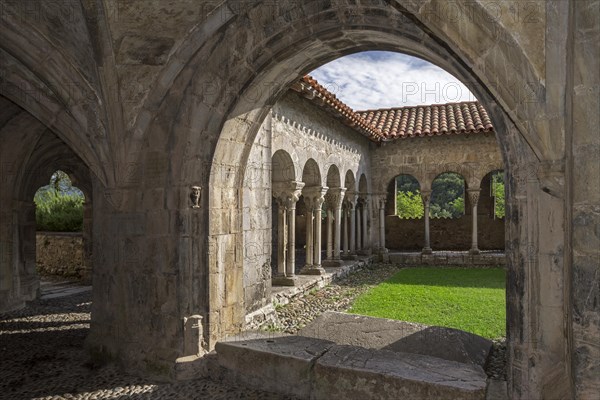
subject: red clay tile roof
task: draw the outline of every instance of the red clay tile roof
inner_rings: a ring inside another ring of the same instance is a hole
[[[372,125],[365,122],[363,118],[324,87],[318,83],[315,79],[308,75],[306,75],[293,85],[292,89],[301,93],[305,96],[342,120],[347,125],[351,126],[365,136],[374,141],[380,141],[384,136],[382,132]]]
[[[308,98],[335,115],[345,123],[373,141],[386,141],[401,138],[484,132],[493,132],[494,128],[486,111],[482,105],[477,102],[470,102],[452,103],[440,105],[426,105],[362,111],[354,111],[326,89],[310,76],[306,75],[293,85],[292,89],[304,94]]]
[[[387,139],[467,133],[490,132],[494,130],[492,123],[484,107],[477,102],[463,102],[438,105],[431,105],[403,107],[387,109],[360,111],[355,112],[363,117],[365,121],[381,130]]]

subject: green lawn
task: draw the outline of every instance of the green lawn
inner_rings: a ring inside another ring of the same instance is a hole
[[[351,313],[455,328],[474,333],[487,338],[497,338],[505,336],[506,307],[505,302],[505,271],[499,268],[485,269],[442,268],[408,268],[400,271],[389,279],[358,297],[349,311]]]

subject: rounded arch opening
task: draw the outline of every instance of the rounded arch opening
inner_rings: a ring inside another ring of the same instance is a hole
[[[399,37],[397,32],[383,32],[373,28],[345,32],[347,42],[343,44],[333,53],[322,47],[322,43],[310,40],[305,42],[301,40],[295,43],[304,50],[291,54],[287,54],[272,65],[264,65],[259,73],[243,85],[254,88],[267,83],[276,89],[268,94],[263,91],[249,101],[242,95],[239,102],[232,104],[220,134],[212,165],[218,167],[230,162],[231,153],[220,147],[231,144],[227,137],[235,137],[238,142],[242,138],[242,143],[251,143],[269,108],[298,76],[309,71],[331,59],[354,52],[371,49],[398,51],[421,57],[443,68],[463,81],[488,110],[497,130],[511,133],[499,140],[506,164],[517,163],[522,164],[524,160],[531,160],[534,153],[528,149],[521,151],[516,149],[523,145],[524,141],[512,123],[508,115],[479,77],[454,54],[449,54],[436,43],[432,43],[428,46]],[[231,331],[231,327],[222,325],[217,318],[208,324],[208,331],[209,348],[219,338]],[[218,293],[210,293],[210,309],[217,310],[222,308]],[[243,165],[247,159],[247,153],[242,148],[236,161]],[[253,121],[244,132],[239,132],[240,120]],[[308,59],[303,54],[314,51],[320,56]],[[215,255],[208,261],[210,271],[219,255]],[[219,189],[210,194],[211,198],[220,199]],[[358,190],[362,191],[366,184],[359,184]],[[286,68],[281,67],[284,59]],[[243,310],[243,304],[236,305]],[[518,331],[523,327],[516,327]]]
[[[406,174],[400,174],[393,179],[389,184],[388,193],[392,192],[393,198],[393,214],[402,219],[421,219],[424,214],[424,208],[422,199],[420,193],[421,189],[419,181],[412,175]]]
[[[430,204],[430,218],[436,218],[457,219],[465,215],[465,208],[466,200],[465,196],[466,184],[466,180],[461,174],[454,172],[444,172],[436,176],[432,183],[432,188]]]
[[[305,187],[320,186],[322,185],[322,180],[320,168],[318,164],[314,159],[310,158],[305,164],[303,169],[302,176],[302,181],[305,185]]]
[[[327,174],[326,186],[330,188],[337,188],[341,187],[341,179],[339,170],[337,166],[332,164],[329,168]]]

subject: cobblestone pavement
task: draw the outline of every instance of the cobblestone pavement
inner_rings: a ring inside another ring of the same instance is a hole
[[[99,367],[90,364],[84,346],[84,340],[89,330],[91,295],[89,291],[77,293],[75,289],[72,295],[33,302],[25,309],[0,315],[0,399],[14,400],[27,399],[247,399],[282,399],[282,396],[215,381],[207,378],[175,383],[161,383],[125,374],[114,365]],[[382,264],[368,266],[339,280],[320,290],[311,292],[304,297],[295,299],[289,304],[277,309],[279,322],[268,329],[294,333],[325,311],[344,311],[348,309],[356,297],[396,273],[400,267],[395,265]],[[494,379],[505,379],[506,348],[504,340],[495,342],[486,373]]]
[[[0,399],[14,400],[31,399],[212,399],[282,399],[281,395],[272,394],[205,379],[173,383],[158,383],[145,379],[125,374],[115,366],[96,367],[90,364],[84,347],[84,341],[89,329],[91,292],[83,292],[64,297],[36,301],[23,310],[0,315]]]

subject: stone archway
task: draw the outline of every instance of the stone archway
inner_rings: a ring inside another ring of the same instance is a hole
[[[527,193],[528,198],[543,196],[536,178],[532,179],[529,167],[538,165],[537,148],[530,143],[538,143],[535,137],[524,137],[513,124],[514,118],[502,102],[494,99],[497,94],[489,91],[484,82],[489,81],[484,74],[477,75],[467,68],[454,53],[446,53],[446,49],[435,43],[425,45],[411,41],[405,42],[406,37],[399,32],[382,32],[373,27],[367,29],[349,30],[337,37],[329,32],[325,36],[331,39],[320,39],[318,34],[310,38],[299,38],[295,44],[298,53],[282,55],[278,64],[262,67],[255,79],[245,85],[250,97],[253,88],[275,84],[281,89],[268,94],[260,92],[250,107],[243,94],[230,113],[224,118],[225,122],[215,149],[212,170],[218,170],[229,164],[241,166],[238,173],[243,174],[245,143],[252,140],[255,131],[266,114],[269,106],[288,83],[299,74],[315,67],[327,60],[353,51],[371,49],[399,50],[423,57],[462,78],[492,114],[493,122],[504,135],[499,138],[509,172],[513,177],[513,184],[509,189],[509,198],[516,199],[516,193]],[[557,356],[566,353],[567,342],[558,326],[565,326],[567,318],[555,316],[548,318],[541,308],[531,303],[532,299],[552,288],[542,288],[543,282],[536,282],[527,294],[523,291],[525,283],[531,280],[525,276],[531,267],[551,260],[528,259],[529,268],[523,264],[524,255],[538,252],[537,229],[529,230],[515,221],[522,221],[525,215],[537,215],[542,211],[537,202],[517,201],[511,204],[513,224],[509,220],[508,240],[511,245],[507,250],[510,258],[508,315],[510,344],[511,392],[523,396],[540,391],[543,384],[526,369],[528,354],[545,359],[543,369],[548,369],[561,376],[566,376],[570,361]],[[222,324],[230,318],[223,318],[224,310],[221,303],[210,301],[209,325],[207,335],[211,347],[219,337],[235,331],[236,327]],[[233,178],[230,186],[221,187],[221,182],[209,185],[213,191],[209,197],[219,199],[223,190],[233,190],[236,185]],[[565,297],[552,295],[555,305],[565,309]],[[235,226],[230,231],[218,233],[213,239],[235,234]],[[553,199],[554,204],[546,205],[548,209],[562,206],[559,199]],[[543,332],[554,338],[541,345]],[[238,148],[237,156],[232,159],[232,140]],[[556,272],[555,280],[563,282],[562,272]],[[211,299],[220,299],[219,293],[210,293]],[[242,310],[244,305],[240,304],[232,308]],[[236,315],[236,311],[226,311],[227,315]],[[534,328],[528,323],[533,320],[537,321]],[[335,51],[325,43],[336,45]],[[208,267],[210,272],[212,263],[209,256]],[[428,42],[433,39],[427,36],[423,41]],[[219,286],[209,283],[209,288]],[[307,54],[318,55],[311,58]],[[440,57],[444,52],[446,57]]]

